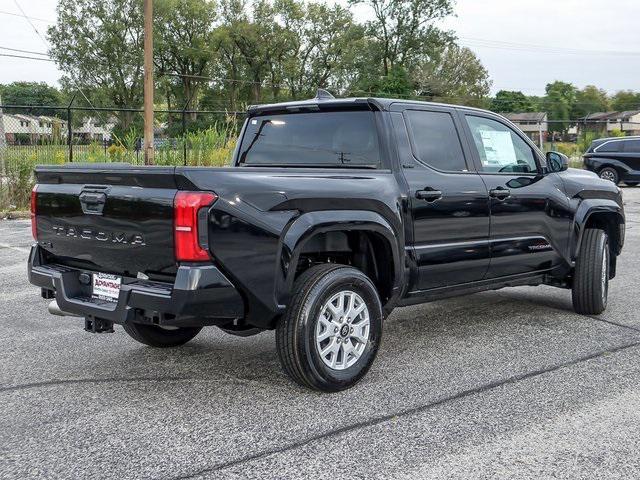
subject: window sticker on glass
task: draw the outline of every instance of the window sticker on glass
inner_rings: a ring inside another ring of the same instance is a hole
[[[485,153],[485,158],[481,160],[484,166],[503,166],[517,163],[515,150],[510,132],[505,131],[485,130],[479,130]]]

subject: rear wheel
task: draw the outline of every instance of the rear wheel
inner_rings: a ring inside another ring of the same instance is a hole
[[[619,182],[619,175],[617,171],[613,168],[609,167],[606,167],[601,170],[600,170],[599,174],[600,178],[611,181],[612,182],[617,185]]]
[[[608,237],[605,231],[598,229],[587,228],[584,233],[580,250],[576,263],[572,291],[572,296],[574,309],[577,313],[589,315],[600,314],[605,310],[607,305],[609,274],[609,250]]]
[[[200,331],[201,327],[163,327],[155,325],[150,325],[134,323],[126,323],[123,325],[124,331],[135,340],[146,345],[160,348],[173,347],[183,345],[195,337]]]
[[[365,274],[357,269],[340,265],[325,264],[313,267],[303,273],[295,283],[292,299],[286,313],[279,321],[276,332],[277,349],[283,370],[297,383],[311,389],[333,392],[347,389],[359,381],[366,373],[374,361],[381,340],[382,328],[382,307],[376,288]]]

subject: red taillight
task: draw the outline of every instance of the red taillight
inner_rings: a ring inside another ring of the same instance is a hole
[[[177,261],[206,261],[210,259],[208,251],[200,246],[198,230],[198,213],[201,208],[209,206],[218,198],[215,194],[208,192],[191,192],[179,191],[174,198],[174,221],[175,257]]]
[[[30,208],[31,214],[31,227],[33,239],[37,241],[37,227],[36,223],[37,205],[37,189],[38,185],[36,184],[33,188],[31,192]]]

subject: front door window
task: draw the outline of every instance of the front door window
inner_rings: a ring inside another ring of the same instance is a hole
[[[533,149],[518,135],[512,129],[497,121],[487,118],[467,115],[466,119],[473,138],[474,143],[479,155],[481,171],[489,173],[524,174],[538,174],[538,167]]]

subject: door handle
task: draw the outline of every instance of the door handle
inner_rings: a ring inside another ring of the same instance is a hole
[[[442,192],[438,190],[435,190],[430,187],[428,187],[422,190],[417,190],[415,193],[415,197],[418,199],[425,200],[428,202],[433,202],[441,198],[442,198]]]
[[[489,195],[494,198],[501,200],[505,199],[510,196],[510,190],[504,187],[498,187],[489,191]]]

